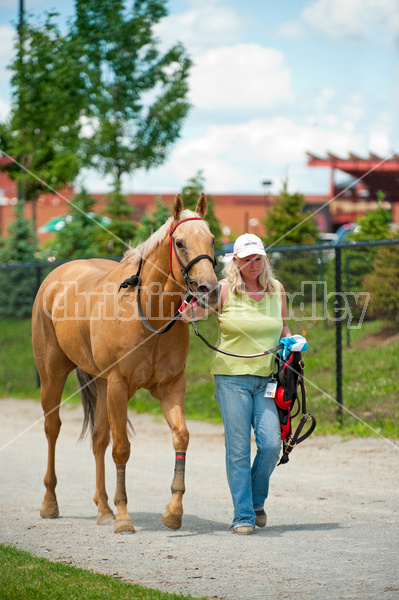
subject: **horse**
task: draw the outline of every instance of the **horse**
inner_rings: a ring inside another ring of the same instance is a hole
[[[48,447],[48,458],[44,484],[46,489],[40,513],[43,518],[58,518],[59,512],[56,494],[55,449],[61,425],[59,411],[63,389],[68,375],[76,368],[81,389],[84,412],[82,434],[91,425],[92,445],[96,468],[96,487],[94,497],[98,524],[114,523],[115,533],[136,531],[127,509],[126,466],[130,456],[128,402],[139,388],[145,388],[159,401],[165,418],[170,428],[175,455],[175,467],[171,490],[171,499],[162,516],[163,523],[170,529],[179,529],[182,525],[185,463],[189,434],[185,421],[184,403],[186,388],[185,367],[189,346],[188,324],[178,320],[179,310],[174,314],[175,306],[181,307],[185,291],[194,294],[199,305],[213,307],[218,303],[218,283],[214,270],[214,238],[203,218],[207,210],[207,197],[201,193],[195,211],[185,209],[179,194],[173,200],[173,215],[143,243],[128,249],[120,262],[104,259],[73,260],[54,269],[41,284],[34,303],[32,315],[32,341],[34,357],[41,384],[41,402],[44,413],[44,426]],[[116,517],[109,505],[105,482],[105,454],[112,432],[112,453],[117,475],[115,497]]]

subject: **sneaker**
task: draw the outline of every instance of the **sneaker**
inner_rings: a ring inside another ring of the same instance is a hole
[[[239,526],[234,529],[233,528],[233,533],[241,535],[248,535],[253,534],[254,530],[254,527],[250,526]]]
[[[255,520],[255,525],[258,527],[265,527],[267,522],[267,516],[264,510],[262,509],[260,510],[256,510],[255,513],[256,517]]]

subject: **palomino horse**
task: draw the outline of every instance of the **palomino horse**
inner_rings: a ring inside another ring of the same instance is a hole
[[[188,325],[175,319],[174,327],[159,336],[153,330],[163,331],[181,303],[186,287],[196,294],[200,306],[214,306],[218,299],[218,283],[213,269],[214,253],[213,246],[214,238],[203,218],[207,209],[207,198],[201,193],[195,212],[184,209],[180,196],[176,196],[173,205],[173,216],[145,242],[127,252],[120,263],[109,260],[96,259],[72,261],[57,268],[42,283],[33,307],[32,334],[34,355],[41,382],[41,401],[45,416],[44,426],[48,444],[48,463],[44,482],[46,490],[40,513],[43,518],[56,518],[59,513],[56,495],[55,448],[61,424],[59,410],[62,393],[68,374],[77,367],[80,383],[84,382],[82,398],[85,411],[85,424],[90,423],[92,427],[92,442],[96,465],[96,487],[94,499],[98,509],[97,523],[102,524],[115,520],[109,504],[105,484],[104,455],[112,434],[113,445],[112,454],[116,466],[117,480],[114,500],[117,510],[114,526],[115,533],[135,531],[127,509],[125,470],[130,454],[130,444],[127,433],[129,400],[139,388],[146,388],[160,402],[166,420],[171,430],[175,456],[175,472],[171,488],[172,498],[162,517],[164,524],[171,529],[179,529],[182,523],[185,456],[189,438],[184,415],[184,402],[186,383],[184,370],[189,347]],[[136,298],[140,289],[139,303]]]

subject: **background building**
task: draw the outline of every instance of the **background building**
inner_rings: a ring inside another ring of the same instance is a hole
[[[393,222],[399,222],[399,156],[386,160],[371,154],[367,160],[351,155],[346,160],[327,153],[327,158],[321,158],[308,153],[308,165],[312,167],[324,167],[330,169],[330,191],[324,195],[306,195],[306,208],[315,212],[315,219],[321,232],[334,232],[344,223],[353,222],[368,211],[377,208],[377,192],[381,190],[385,195],[384,207],[392,208]],[[267,192],[263,194],[215,194],[215,214],[219,221],[225,236],[231,235],[236,236],[246,232],[263,235],[265,231],[264,221],[268,210],[278,199]],[[74,189],[68,188],[56,194],[50,193],[41,195],[37,201],[36,214],[38,230],[51,219],[68,214],[69,202],[73,201]],[[0,235],[6,236],[9,225],[14,221],[14,207],[17,201],[17,184],[9,178],[7,172],[0,170]],[[136,193],[128,195],[128,200],[134,208],[134,219],[139,221],[144,213],[153,211],[156,197],[171,205],[174,195],[161,193],[143,194]],[[96,213],[105,208],[106,194],[91,194],[97,200]],[[344,172],[350,177],[346,183],[335,183],[335,174],[337,170]],[[42,233],[38,232],[41,241],[47,241],[53,233]],[[30,218],[32,208],[28,202],[26,206],[26,216]],[[0,158],[0,167],[7,164],[8,159]]]

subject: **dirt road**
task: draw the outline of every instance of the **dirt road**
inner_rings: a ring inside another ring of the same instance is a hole
[[[288,465],[278,467],[272,477],[271,493],[267,502],[268,526],[251,536],[236,536],[229,531],[232,512],[225,474],[223,427],[190,421],[191,440],[188,453],[183,528],[177,532],[166,530],[160,516],[169,498],[174,465],[174,455],[169,431],[165,422],[154,422],[151,417],[131,415],[135,431],[132,441],[132,453],[127,472],[129,507],[137,533],[131,535],[114,535],[112,526],[96,526],[94,494],[94,464],[89,441],[77,442],[82,422],[82,409],[61,408],[63,424],[57,448],[58,497],[61,519],[41,520],[39,510],[44,491],[43,480],[46,461],[46,446],[40,405],[30,401],[0,400],[0,543],[7,542],[54,561],[62,561],[159,589],[218,599],[239,600],[294,598],[298,600],[379,599],[399,599],[398,551],[398,515],[399,447],[381,439],[363,439],[343,440],[338,437],[313,437],[295,450]],[[115,474],[110,452],[107,452],[107,476],[109,497],[114,495]]]

